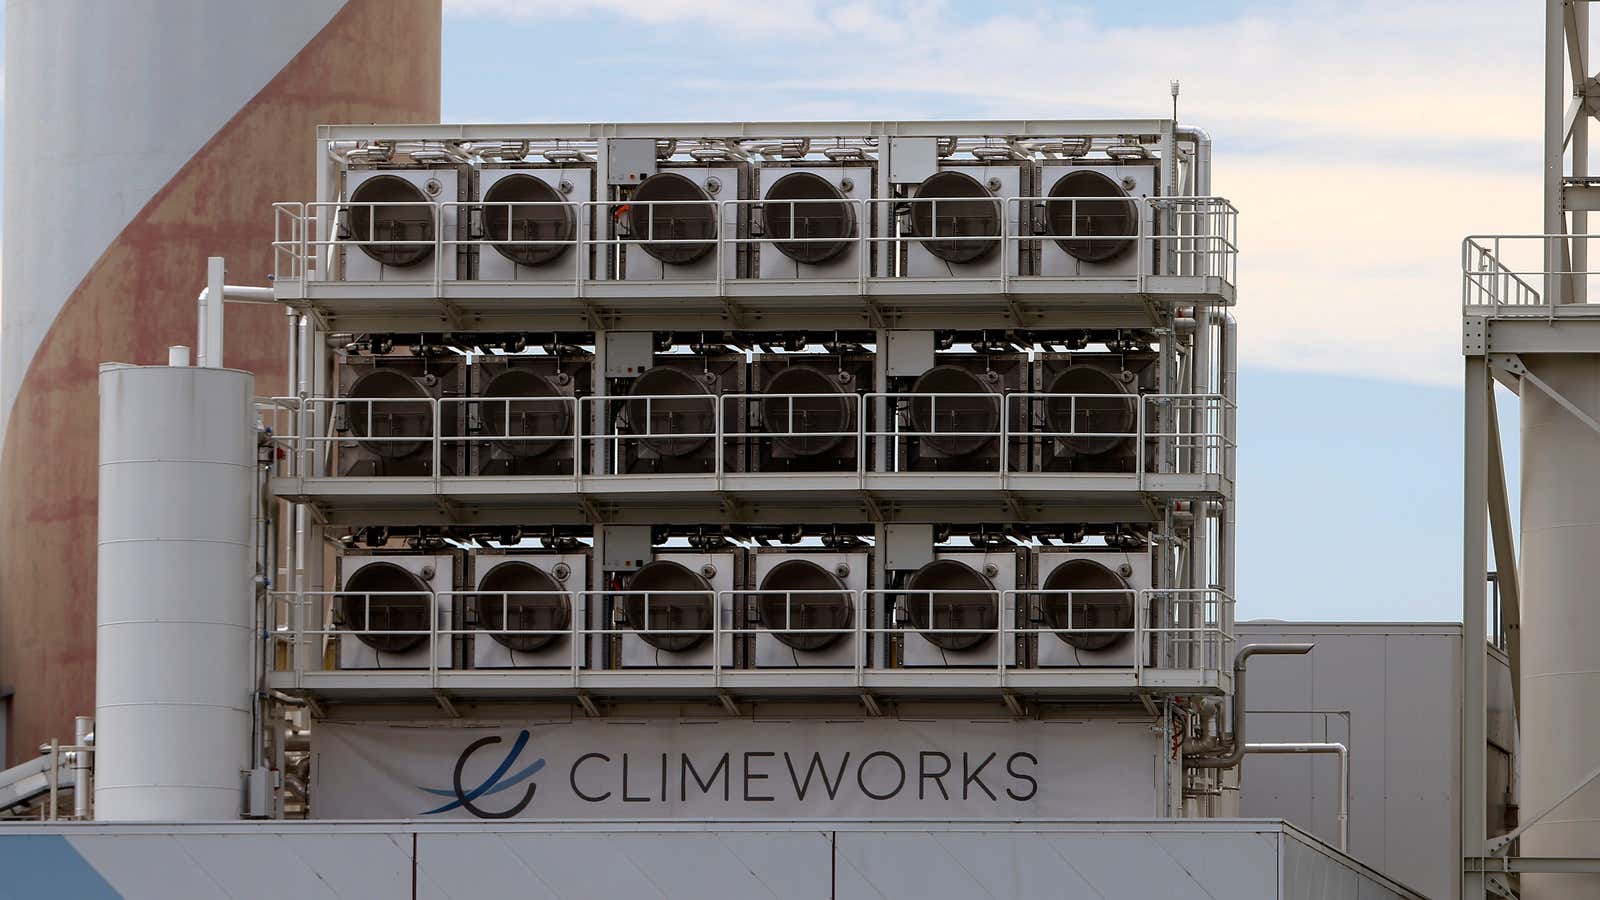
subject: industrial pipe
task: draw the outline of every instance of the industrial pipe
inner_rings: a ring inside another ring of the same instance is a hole
[[[1175,139],[1189,141],[1196,146],[1195,165],[1192,192],[1194,196],[1210,196],[1211,188],[1211,170],[1212,140],[1209,134],[1201,128],[1190,126],[1180,126],[1175,129]]]
[[[1219,314],[1222,326],[1219,349],[1221,359],[1220,392],[1226,401],[1220,413],[1223,437],[1221,449],[1223,476],[1230,484],[1236,480],[1237,451],[1238,347],[1237,320],[1229,313],[1225,311]],[[1219,580],[1223,591],[1231,598],[1236,595],[1236,515],[1234,503],[1231,499],[1222,505],[1222,519],[1219,530],[1219,539],[1221,544]],[[1232,622],[1228,621],[1224,626],[1231,631]],[[1227,613],[1231,616],[1232,606],[1226,606]]]
[[[1186,758],[1184,765],[1191,768],[1208,768],[1227,769],[1238,765],[1245,753],[1246,669],[1248,659],[1254,655],[1304,655],[1313,649],[1315,643],[1270,643],[1245,645],[1236,654],[1233,667],[1232,728],[1232,749],[1226,756]]]
[[[92,768],[92,753],[94,718],[87,716],[75,716],[73,763],[74,810],[73,814],[74,820],[83,821],[90,819],[90,803]]]
[[[1244,748],[1246,754],[1337,754],[1339,758],[1339,795],[1337,821],[1339,850],[1348,852],[1348,824],[1351,789],[1350,785],[1349,752],[1345,744],[1334,742],[1302,742],[1280,743],[1247,743]]]
[[[196,367],[223,367],[223,301],[255,303],[275,303],[273,288],[224,285],[224,262],[222,257],[209,257],[208,262],[208,282],[197,297],[197,324]]]

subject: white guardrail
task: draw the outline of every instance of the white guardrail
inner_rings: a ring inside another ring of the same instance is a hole
[[[1587,316],[1581,307],[1600,301],[1600,248],[1595,245],[1600,235],[1497,234],[1468,236],[1462,243],[1462,307],[1467,315],[1514,316],[1555,316],[1557,308],[1568,308]]]
[[[537,273],[539,283],[570,284],[578,297],[587,283],[648,280],[619,273],[618,262],[631,247],[706,249],[715,260],[701,280],[708,284],[761,280],[760,272],[743,270],[736,264],[744,249],[759,245],[827,245],[853,248],[854,272],[831,269],[828,278],[857,280],[864,292],[869,282],[898,280],[916,275],[904,262],[906,248],[919,244],[1000,245],[1005,254],[983,254],[993,273],[981,267],[938,272],[938,280],[960,280],[964,277],[1008,280],[1044,277],[1026,274],[1019,261],[1045,243],[1059,241],[1133,242],[1137,266],[1088,265],[1076,274],[1050,274],[1050,279],[1139,280],[1152,275],[1199,276],[1237,284],[1237,209],[1221,197],[1017,197],[991,198],[930,198],[737,200],[457,202],[282,202],[274,204],[274,282],[346,281],[339,250],[427,248],[434,262],[465,250],[487,251],[492,248],[561,248]],[[564,211],[570,235],[549,238],[517,237],[516,226],[535,212],[554,208]],[[1132,205],[1134,229],[1127,233],[1104,233],[1091,223],[1105,221],[1104,213],[1077,215],[1079,203]],[[812,205],[847,211],[854,224],[845,234],[808,232],[809,221],[800,211]],[[397,268],[387,277],[409,283],[432,281],[437,289],[453,280],[440,265],[416,267],[414,278]],[[417,210],[397,237],[384,237],[382,209]],[[486,234],[484,210],[505,210],[505,236]],[[931,234],[913,233],[911,211],[928,205]],[[788,216],[786,236],[766,232],[781,231],[765,213],[770,204]],[[1048,221],[1071,221],[1069,230],[1051,230]],[[678,209],[693,211],[692,221],[671,214]],[[695,281],[681,274],[668,280],[678,284]],[[993,216],[972,214],[991,203]],[[643,221],[643,234],[631,233],[633,223]],[[467,223],[449,234],[446,223]],[[879,234],[879,222],[888,223],[890,234]],[[658,221],[672,233],[656,234]],[[942,212],[941,207],[961,209],[960,214]],[[1070,215],[1055,214],[1065,204]]]
[[[623,665],[613,642],[591,638],[700,638],[677,653],[663,650],[656,665],[638,669],[700,669],[715,673],[756,671],[751,652],[739,653],[740,665],[730,664],[732,646],[750,647],[760,638],[834,636],[828,647],[794,653],[792,669],[868,672],[903,671],[909,667],[894,663],[896,648],[916,639],[974,636],[973,647],[947,654],[957,660],[941,666],[915,665],[914,669],[996,670],[1001,676],[1020,671],[1128,670],[1139,680],[1148,669],[1226,672],[1234,656],[1233,598],[1219,589],[1066,590],[850,589],[675,591],[343,591],[271,592],[268,631],[274,647],[269,657],[274,672],[392,675],[399,672],[438,674],[474,668],[468,639],[552,638],[536,662],[476,669],[480,672],[569,674],[575,687],[586,672],[616,670]],[[516,619],[519,600],[556,598],[568,624],[560,628],[489,628],[483,621],[498,603],[502,625]],[[1040,664],[1039,641],[1112,637],[1112,650],[1086,651],[1090,661],[1075,665]],[[699,598],[706,606],[700,627],[654,627],[651,615],[666,615],[664,599]],[[848,599],[850,619],[838,627],[793,626],[821,596]],[[960,624],[946,608],[953,594],[987,598],[995,623],[987,628]],[[388,645],[413,644],[399,652],[365,651],[372,663],[354,666],[345,660],[341,642],[366,638]],[[642,622],[603,624],[601,611],[620,607],[628,596],[644,595]],[[1132,610],[1126,627],[1074,622],[1075,617],[1093,618],[1109,601]],[[783,598],[782,622],[764,623],[748,612],[764,597]],[[928,598],[926,619],[912,612],[921,595]],[[475,611],[478,625],[462,627],[468,609]],[[1065,612],[1065,620],[1053,623],[1048,608]],[[1122,649],[1116,662],[1094,653],[1112,653]],[[1024,638],[1019,651],[1008,641]],[[700,660],[699,666],[673,660]]]
[[[761,472],[759,458],[776,450],[833,461],[831,467],[775,469],[853,474],[1012,474],[1052,470],[1056,459],[1081,458],[1116,467],[1098,470],[1091,461],[1068,471],[1112,471],[1142,480],[1156,474],[1231,475],[1233,403],[1220,394],[870,393],[855,394],[720,394],[594,397],[397,398],[277,397],[258,400],[257,409],[277,449],[274,474],[283,477],[326,477],[337,473],[341,454],[427,462],[405,471],[462,474],[444,464],[464,448],[489,449],[527,457],[566,451],[556,478],[632,477],[628,466],[641,458],[696,458],[702,462],[697,474],[719,475]]]

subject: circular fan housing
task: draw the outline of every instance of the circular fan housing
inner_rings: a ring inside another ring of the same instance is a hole
[[[500,563],[488,571],[479,582],[477,600],[482,628],[493,631],[563,631],[571,626],[571,604],[561,585],[551,574],[527,562],[514,560]],[[533,652],[549,647],[563,636],[558,634],[493,634],[495,641],[516,652]],[[498,592],[552,592],[538,594],[494,593]]]
[[[814,457],[831,452],[845,441],[843,433],[854,428],[855,420],[853,405],[837,379],[814,367],[803,365],[792,365],[779,370],[766,382],[761,403],[762,420],[766,431],[773,434],[773,444],[798,457]]]
[[[565,200],[559,191],[547,182],[530,174],[517,173],[498,178],[482,195],[483,220],[487,240],[572,242],[576,229],[573,207],[562,205],[510,206],[497,204],[518,203],[558,204]],[[502,256],[522,266],[535,267],[546,265],[562,257],[569,250],[569,244],[518,244],[496,243],[492,247]]]
[[[958,560],[940,559],[924,565],[910,576],[906,584],[908,591],[905,600],[912,625],[915,629],[980,629],[992,633],[998,627],[998,597],[995,593],[977,594],[968,591],[994,591],[993,583],[983,574]],[[964,631],[954,632],[923,631],[922,636],[943,650],[960,651],[976,648],[991,639],[992,634]]]
[[[416,185],[401,176],[386,174],[365,179],[351,191],[350,201],[353,205],[347,211],[351,241],[360,243],[360,248],[368,257],[385,266],[405,268],[416,265],[428,259],[434,250],[431,244],[368,244],[359,242],[376,241],[433,241],[435,237],[433,208],[424,192]],[[369,203],[416,205],[400,205],[360,206]]]
[[[982,378],[963,367],[944,365],[925,371],[912,385],[911,394],[934,394],[939,396],[923,399],[912,397],[908,405],[912,429],[920,435],[921,442],[947,456],[966,456],[992,445],[997,439],[1003,398]],[[982,436],[979,432],[994,432],[997,436]]]
[[[344,590],[351,593],[339,594],[336,599],[343,628],[367,632],[356,636],[361,642],[382,653],[403,653],[423,645],[429,639],[426,633],[381,634],[386,631],[425,632],[429,631],[430,587],[418,575],[394,563],[374,562],[360,568],[344,582]]]
[[[856,214],[843,192],[826,178],[812,172],[795,172],[779,178],[766,192],[763,205],[766,235],[778,241],[774,246],[786,256],[800,263],[815,265],[827,262],[844,253],[856,231]],[[819,238],[815,241],[790,241],[791,238]]]
[[[493,442],[496,447],[516,458],[535,458],[548,453],[570,433],[572,426],[572,414],[569,402],[552,382],[541,373],[525,368],[511,367],[493,376],[485,386],[482,396],[486,399],[515,397],[522,398],[552,398],[547,400],[524,400],[482,403],[481,410],[485,432],[489,436],[511,435],[518,439]],[[549,436],[550,440],[528,440],[524,438]]]
[[[715,598],[711,584],[699,574],[678,563],[668,560],[655,560],[639,568],[627,586],[630,591],[658,591],[675,593],[630,593],[624,596],[624,610],[627,622],[633,629],[651,629],[639,636],[644,642],[663,651],[682,652],[693,648],[709,638],[708,631],[713,628],[715,613]],[[673,635],[673,631],[699,632]]]
[[[1090,365],[1071,365],[1056,373],[1048,386],[1048,393],[1060,395],[1092,395],[1063,399],[1047,399],[1044,405],[1047,426],[1061,444],[1074,453],[1086,456],[1105,454],[1126,446],[1136,426],[1135,400],[1122,381],[1106,370]]]
[[[818,651],[836,643],[845,636],[836,630],[850,628],[853,621],[853,604],[842,580],[823,566],[807,559],[789,559],[775,565],[761,580],[760,591],[767,592],[759,595],[758,604],[761,620],[768,629],[796,629],[774,632],[774,638],[799,651]],[[824,630],[822,634],[801,634],[797,630]]]
[[[350,430],[357,438],[362,449],[385,459],[403,459],[422,453],[430,446],[433,424],[429,393],[417,380],[401,370],[379,367],[360,376],[345,394],[351,400],[376,400],[380,402],[343,404]],[[390,438],[417,438],[417,440],[387,440]]]
[[[1049,629],[1132,629],[1134,618],[1135,592],[1121,576],[1097,561],[1088,559],[1072,559],[1056,567],[1044,581],[1043,588],[1047,591],[1088,592],[1065,594],[1042,593],[1045,621]],[[1106,649],[1127,637],[1127,633],[1081,632],[1065,633],[1057,630],[1056,637],[1077,649],[1090,651]]]
[[[1080,261],[1092,263],[1108,262],[1128,252],[1134,245],[1133,235],[1137,234],[1137,208],[1135,203],[1118,183],[1102,172],[1091,170],[1076,170],[1063,176],[1055,182],[1049,193],[1050,198],[1090,198],[1077,200],[1055,199],[1046,201],[1045,221],[1047,234],[1061,236],[1055,242],[1062,250]]]
[[[1002,204],[985,185],[963,172],[948,170],[939,172],[922,181],[914,193],[915,202],[911,204],[910,223],[912,234],[923,238],[921,245],[935,257],[950,263],[975,263],[999,250],[1003,211]],[[937,203],[925,202],[937,198]]]
[[[641,444],[663,457],[683,457],[694,453],[709,444],[716,429],[715,400],[705,379],[680,369],[667,366],[659,366],[648,370],[635,379],[624,405],[627,419],[635,433],[650,436],[640,438]],[[700,435],[685,437],[671,437],[675,434]]]
[[[685,176],[671,172],[662,172],[644,179],[635,190],[627,213],[631,238],[645,242],[639,245],[650,256],[668,265],[686,265],[696,262],[712,252],[717,234],[717,208],[703,188]],[[695,202],[668,202],[664,201],[699,201]]]

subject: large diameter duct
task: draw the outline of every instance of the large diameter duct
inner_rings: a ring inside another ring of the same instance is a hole
[[[293,2],[14,0],[6,5],[3,298],[0,308],[0,415],[7,416],[0,470],[0,685],[12,688],[9,760],[18,762],[49,738],[70,739],[75,715],[87,713],[94,702],[95,401],[99,360],[164,361],[167,342],[195,332],[195,295],[205,284],[207,256],[224,256],[235,284],[265,284],[273,265],[273,202],[314,199],[317,161],[309,142],[319,124],[344,122],[438,122],[440,74],[440,0],[297,0]],[[267,307],[229,306],[225,360],[212,362],[255,372],[263,395],[284,394],[285,330],[282,312]]]
[[[1596,614],[1595,586],[1600,580],[1600,471],[1594,464],[1600,441],[1599,435],[1543,391],[1525,382],[1521,391],[1522,467],[1521,536],[1521,746],[1522,810],[1530,816],[1549,807],[1600,765],[1600,713],[1594,702],[1600,694],[1600,615]],[[1600,783],[1591,783],[1544,817],[1522,836],[1521,855],[1533,857],[1600,857]],[[1600,357],[1524,357],[1523,361],[1533,374],[1589,415],[1600,419]],[[1600,896],[1600,874],[1524,875],[1523,896],[1543,900]]]
[[[235,370],[181,367],[141,367],[111,364],[100,370],[100,456],[95,808],[97,819],[170,821],[238,817],[242,798],[241,772],[250,768],[253,584],[254,565],[252,531],[256,464],[252,374]]]

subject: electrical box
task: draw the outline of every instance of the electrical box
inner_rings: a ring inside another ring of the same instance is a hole
[[[895,184],[918,183],[935,173],[938,167],[938,137],[890,137],[889,142],[889,180]]]
[[[631,571],[636,570],[652,559],[651,526],[601,526],[603,530],[603,547],[602,558],[604,571]]]
[[[891,330],[887,332],[885,355],[885,374],[890,377],[902,376],[913,377],[920,375],[935,366],[935,337],[932,331]]]
[[[885,534],[884,565],[888,570],[908,570],[917,569],[933,561],[934,555],[933,526],[918,524],[891,524],[886,526]]]
[[[656,140],[649,138],[612,138],[607,143],[607,183],[613,186],[629,186],[636,185],[657,172]]]
[[[654,334],[650,332],[605,332],[605,377],[633,377],[641,374],[653,365],[654,351]]]

